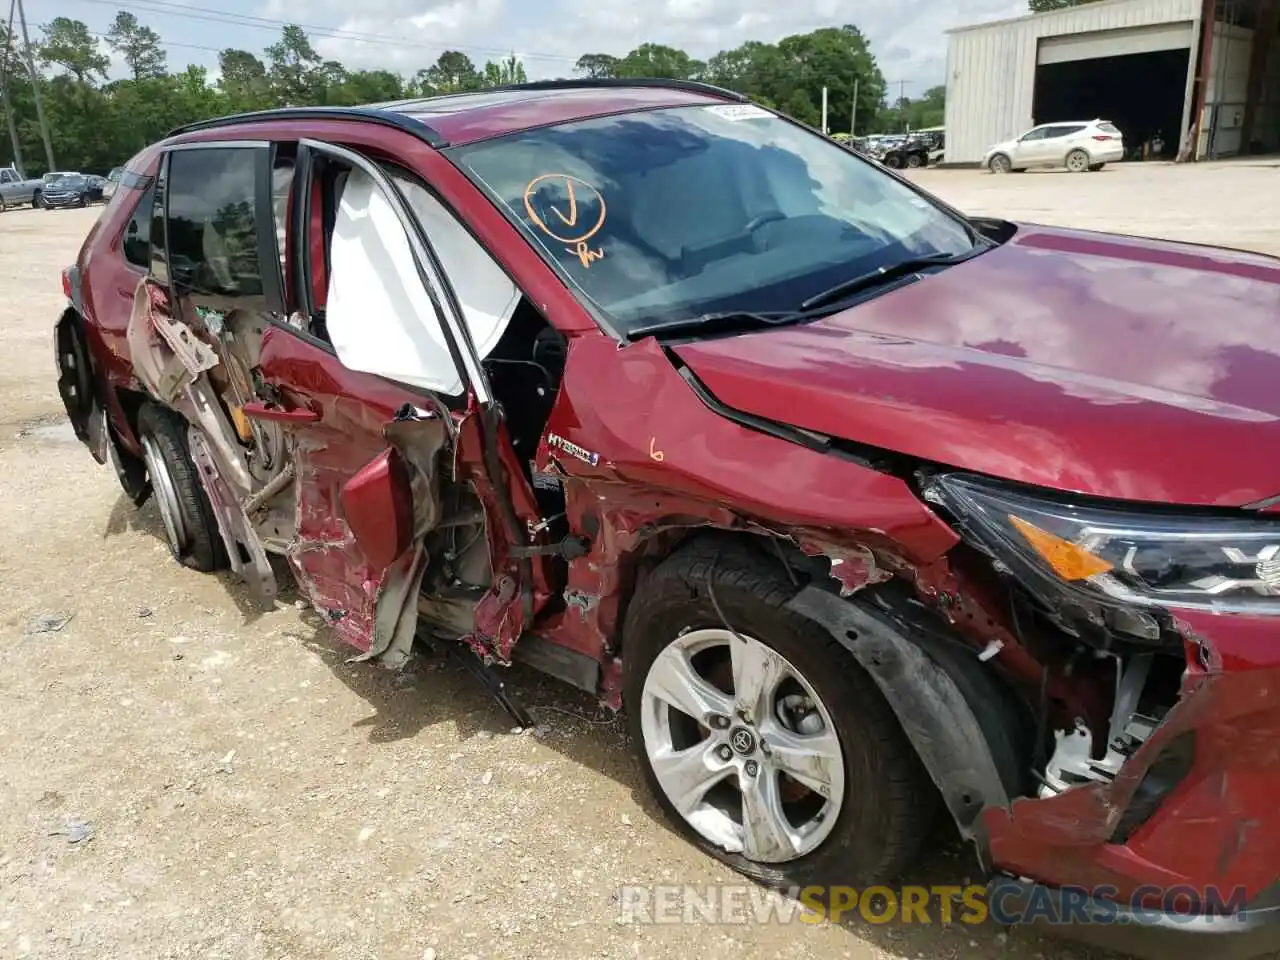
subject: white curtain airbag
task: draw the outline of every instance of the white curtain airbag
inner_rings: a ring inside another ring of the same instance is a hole
[[[409,241],[390,201],[364,171],[352,170],[341,195],[330,252],[330,280],[326,312],[328,335],[340,360],[349,369],[381,375],[400,382],[457,397],[464,390],[435,310],[418,276]],[[494,348],[520,298],[515,286],[470,235],[420,186],[401,179],[400,185],[420,219],[463,305],[465,318],[481,358]]]

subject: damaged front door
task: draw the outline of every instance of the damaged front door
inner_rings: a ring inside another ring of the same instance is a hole
[[[314,605],[348,642],[389,663],[400,662],[409,650],[416,621],[417,598],[428,561],[423,538],[440,521],[440,483],[460,482],[464,470],[457,465],[458,434],[491,397],[447,280],[401,190],[369,159],[341,147],[306,140],[300,144],[290,197],[287,269],[293,309],[289,321],[264,339],[260,372],[272,399],[246,408],[248,417],[277,422],[291,437],[297,501],[296,535],[287,555]],[[523,595],[520,588],[503,597],[503,604],[520,608]]]

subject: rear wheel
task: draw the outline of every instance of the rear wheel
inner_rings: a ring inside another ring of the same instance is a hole
[[[1089,156],[1086,151],[1079,149],[1071,151],[1067,156],[1065,162],[1066,169],[1071,172],[1076,173],[1086,172],[1090,169],[1091,165]]]
[[[138,434],[148,475],[161,517],[170,551],[179,562],[194,569],[207,572],[223,568],[227,563],[226,552],[210,505],[189,452],[187,421],[173,411],[155,404],[146,404],[138,415]]]
[[[991,157],[988,163],[988,167],[992,173],[1002,174],[1011,172],[1012,168],[1011,161],[1009,157],[1001,152]]]
[[[909,168],[916,169],[924,166],[924,160],[920,155],[912,154],[906,158],[906,166]]]
[[[1096,172],[1101,170],[1105,167],[1105,163],[1097,163],[1089,166],[1089,172]]]
[[[706,542],[672,556],[649,576],[629,605],[624,638],[624,699],[629,726],[647,783],[668,816],[693,843],[741,873],[768,885],[855,883],[894,879],[908,866],[928,833],[937,795],[886,700],[848,652],[822,628],[784,608],[795,590],[775,562],[748,549]]]

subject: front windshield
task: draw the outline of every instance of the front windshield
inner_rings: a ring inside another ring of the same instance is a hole
[[[725,311],[792,311],[810,297],[852,277],[919,256],[966,253],[974,246],[968,225],[840,145],[750,104],[720,104],[624,114],[526,131],[450,151],[451,157],[487,191],[566,279],[577,296],[623,334],[631,327]]]

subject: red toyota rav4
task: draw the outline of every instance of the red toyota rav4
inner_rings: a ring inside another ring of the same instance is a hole
[[[1272,946],[1280,842],[1280,366],[1280,261],[1263,255],[971,218],[811,130],[713,86],[665,81],[560,81],[356,109],[283,109],[192,124],[136,155],[64,282],[69,303],[56,328],[59,386],[75,429],[138,504],[154,495],[175,558],[200,571],[228,566],[266,595],[276,590],[276,553],[342,639],[391,668],[405,663],[417,639],[460,644],[493,665],[522,659],[625,710],[645,778],[674,822],[705,851],[766,884],[857,883],[900,875],[944,808],[990,870],[1003,907],[1093,889],[1120,920],[1106,930],[1256,952]],[[1194,906],[1217,895],[1248,908],[1227,920]]]

